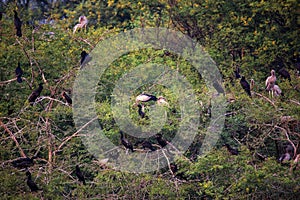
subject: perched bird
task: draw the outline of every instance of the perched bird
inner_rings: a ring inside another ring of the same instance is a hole
[[[73,34],[75,34],[76,30],[79,28],[85,28],[86,29],[88,21],[89,20],[85,17],[87,16],[80,16],[79,19],[79,24],[76,24],[73,29]]]
[[[27,184],[31,190],[31,192],[34,192],[40,190],[36,184],[32,179],[31,174],[28,170],[26,173],[27,177]]]
[[[61,96],[62,96],[65,101],[70,105],[72,105],[72,99],[65,93],[67,92],[62,92]]]
[[[143,141],[142,143],[143,149],[146,149],[147,148],[151,150],[151,151],[155,151],[156,150],[153,146],[152,143],[151,143],[148,141]]]
[[[85,186],[86,184],[85,179],[78,165],[76,165],[75,173],[81,183],[82,181]]]
[[[16,69],[15,68],[16,79],[17,77],[17,82],[20,83],[22,82],[22,79],[23,71],[20,66],[20,64],[18,61],[18,65]]]
[[[28,100],[31,104],[32,105],[40,94],[43,89],[43,83],[40,83],[38,88],[32,92],[28,99]]]
[[[156,96],[148,94],[143,94],[145,93],[138,95],[136,98],[136,103],[134,104],[138,104],[140,102],[146,102],[153,101],[157,101],[158,104],[162,104],[164,103],[169,104],[166,101],[166,99],[164,97],[160,96],[157,98]]]
[[[171,163],[170,166],[169,166],[173,174],[175,174],[178,170],[178,168],[176,164],[175,163]]]
[[[284,94],[283,94],[281,89],[280,89],[278,85],[273,85],[275,86],[271,89],[273,94],[275,94],[275,96],[281,96],[279,95],[284,96]]]
[[[239,151],[238,150],[233,148],[228,144],[224,144],[224,147],[225,145],[228,151],[231,155],[238,155],[239,153]]]
[[[32,158],[26,157],[22,157],[15,159],[11,162],[12,166],[16,168],[25,168],[30,167],[34,165],[34,159],[38,157],[34,156]]]
[[[289,80],[290,82],[291,80],[291,78],[290,73],[284,68],[282,68],[278,71],[279,75],[280,75],[284,78]]]
[[[138,113],[142,119],[143,118],[145,117],[144,105],[142,104],[143,105],[139,104],[138,105]]]
[[[275,70],[271,70],[271,76],[267,77],[265,84],[266,85],[266,89],[267,91],[271,91],[271,90],[274,86],[276,81]]]
[[[162,138],[162,134],[158,133],[155,137],[156,137],[157,141],[161,147],[163,147],[167,145],[167,141],[166,140]]]
[[[235,78],[237,79],[241,78],[240,72],[240,68],[238,67],[236,67],[235,71],[234,69]]]
[[[92,57],[90,57],[88,53],[86,51],[82,51],[81,53],[81,57],[80,64],[81,68],[89,62],[91,61]]]
[[[240,81],[240,83],[243,88],[250,97],[251,97],[251,94],[250,85],[246,80],[244,76],[243,75]]]
[[[123,133],[124,132],[120,131],[121,139],[121,143],[123,144],[125,148],[131,150],[133,152],[134,152],[133,145],[125,138],[124,137]]]
[[[251,79],[250,84],[250,90],[252,91],[254,89],[255,83],[254,79]]]
[[[221,92],[224,96],[225,94],[225,92],[223,88],[220,84],[219,82],[215,81],[213,84],[213,86],[220,95]]]
[[[22,37],[22,32],[21,30],[22,22],[18,16],[18,14],[14,9],[14,23],[16,31],[16,35],[19,37]]]
[[[287,152],[283,154],[282,154],[280,158],[279,157],[279,162],[282,164],[289,161],[290,159],[291,161],[291,155]]]

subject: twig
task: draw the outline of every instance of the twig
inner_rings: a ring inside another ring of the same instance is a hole
[[[0,126],[2,126],[5,130],[5,131],[9,133],[11,137],[14,141],[16,145],[19,150],[22,157],[26,157],[26,156],[23,150],[20,146],[17,140],[14,135],[7,127],[0,119]]]
[[[84,125],[77,131],[70,136],[69,136],[66,138],[64,140],[54,152],[55,152],[59,151],[62,147],[63,146],[70,140],[74,137],[76,137],[78,133],[86,127],[95,120],[99,118],[97,117],[95,117],[92,119]]]

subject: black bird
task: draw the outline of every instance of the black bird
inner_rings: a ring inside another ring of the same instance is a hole
[[[250,97],[251,97],[251,94],[250,85],[246,80],[244,76],[243,75],[240,81],[240,83],[243,88]]]
[[[133,145],[125,138],[124,137],[123,133],[124,132],[120,131],[121,138],[121,142],[125,147],[126,148],[132,151],[133,152],[134,152]]]
[[[236,80],[237,79],[241,78],[240,72],[240,68],[238,66],[234,72]]]
[[[80,62],[81,68],[90,61],[92,60],[90,59],[92,59],[86,51],[82,51],[81,54],[81,58]]]
[[[25,168],[30,167],[34,165],[34,159],[38,157],[34,156],[32,158],[26,157],[21,157],[13,160],[11,163],[13,166],[13,167],[18,168]]]
[[[158,133],[156,136],[157,141],[161,147],[163,147],[167,145],[167,141],[166,140],[162,138],[162,134]]]
[[[67,92],[62,92],[62,96],[65,101],[70,105],[72,105],[72,99],[65,93]]]
[[[155,151],[156,149],[153,147],[152,143],[151,143],[148,141],[144,141],[143,140],[142,145],[145,150],[147,148],[151,150],[151,151]]]
[[[225,92],[223,88],[220,84],[220,82],[219,84],[216,80],[213,84],[213,86],[216,90],[218,93],[222,93],[224,96]]]
[[[27,184],[33,193],[34,192],[40,190],[36,184],[32,179],[31,174],[28,170],[26,173],[27,177]]]
[[[143,118],[145,117],[144,106],[145,105],[138,104],[138,113],[142,119]]]
[[[16,34],[18,37],[22,37],[22,32],[21,30],[22,22],[18,16],[18,14],[14,9],[14,23],[16,30]]]
[[[86,184],[85,179],[78,165],[76,165],[76,168],[75,173],[81,183],[82,181],[85,186]]]
[[[17,78],[17,82],[20,83],[22,82],[22,79],[23,71],[20,66],[20,64],[18,61],[18,65],[16,69],[15,68],[15,73]]]
[[[280,75],[284,78],[289,80],[290,82],[291,80],[291,78],[290,73],[284,68],[282,68],[278,71],[279,75]]]
[[[32,105],[40,94],[43,88],[43,83],[40,83],[38,88],[32,92],[28,99],[28,100],[31,104]]]
[[[228,144],[224,144],[224,147],[225,145],[228,151],[231,155],[238,155],[239,153],[239,151],[238,150],[233,148]]]

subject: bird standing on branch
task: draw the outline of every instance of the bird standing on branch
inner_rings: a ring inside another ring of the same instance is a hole
[[[159,133],[155,136],[157,141],[162,148],[167,145],[167,141],[166,140],[162,138],[162,134]]]
[[[132,143],[129,142],[124,136],[123,132],[121,130],[120,133],[121,137],[119,138],[121,138],[121,142],[124,146],[125,148],[131,150],[133,153],[134,151]]]
[[[34,156],[31,158],[27,157],[23,157],[17,158],[13,160],[12,159],[11,165],[12,163],[13,167],[18,168],[25,168],[30,167],[34,165],[34,159],[38,157]]]
[[[22,37],[22,32],[21,28],[22,26],[22,22],[18,16],[18,14],[14,9],[14,23],[16,31],[16,35],[19,37]]]
[[[28,101],[29,101],[32,106],[33,104],[37,98],[40,94],[43,89],[43,83],[40,83],[38,88],[32,92],[28,99]]]
[[[276,81],[275,70],[271,70],[271,76],[267,77],[265,84],[266,86],[266,90],[270,92],[268,93],[272,92],[272,96],[273,96],[273,92],[272,88],[274,87]]]
[[[65,93],[67,92],[62,92],[61,96],[62,96],[65,101],[70,105],[72,105],[72,99]]]
[[[76,24],[73,29],[73,34],[75,34],[76,30],[81,28],[85,28],[86,29],[88,21],[89,20],[85,17],[87,16],[80,16],[79,19],[79,24]]]
[[[90,60],[91,62],[92,57],[90,57],[88,53],[86,51],[82,51],[81,53],[80,68],[84,67],[84,65],[86,65]]]
[[[289,80],[290,82],[291,80],[291,78],[290,73],[284,68],[282,68],[278,71],[279,75],[280,75],[284,78]]]
[[[162,96],[157,97],[153,95],[147,94],[141,94],[136,97],[136,101],[135,105],[136,105],[140,102],[144,102],[155,101],[159,104],[164,104],[168,105],[168,103],[164,97]]]
[[[251,96],[251,94],[250,85],[247,81],[243,75],[240,81],[240,83],[242,87],[246,92],[249,96],[250,98]]]
[[[17,82],[20,83],[22,82],[22,79],[23,71],[20,66],[20,64],[18,61],[18,65],[16,69],[15,68],[16,79],[17,77]]]
[[[86,184],[85,179],[78,165],[76,165],[75,173],[78,178],[78,180],[84,184],[85,186]]]
[[[40,190],[36,184],[32,179],[31,174],[28,170],[26,173],[27,177],[27,184],[31,190],[31,192],[34,192]]]

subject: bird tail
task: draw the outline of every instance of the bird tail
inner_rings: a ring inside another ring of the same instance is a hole
[[[22,83],[22,79],[19,75],[17,78],[17,82],[20,83]]]
[[[22,33],[20,28],[18,28],[16,32],[16,34],[18,37],[22,37]]]

